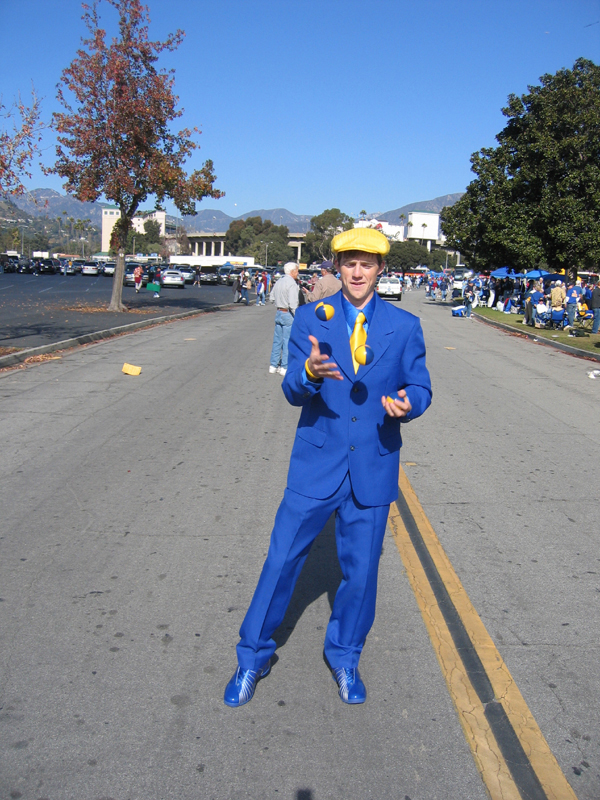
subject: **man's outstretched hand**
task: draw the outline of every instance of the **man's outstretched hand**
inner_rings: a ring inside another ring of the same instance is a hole
[[[344,380],[340,372],[339,372],[335,363],[328,361],[329,356],[321,354],[318,340],[314,336],[309,335],[309,340],[312,346],[310,354],[307,363],[308,371],[317,379],[324,379],[326,378],[338,380]]]

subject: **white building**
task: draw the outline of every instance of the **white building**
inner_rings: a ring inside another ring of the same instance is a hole
[[[155,211],[140,212],[133,217],[132,222],[132,226],[134,231],[141,234],[145,234],[144,224],[150,220],[158,222],[160,226],[160,235],[163,237],[172,235],[176,235],[177,228],[182,225],[182,221],[174,217],[161,210],[153,210]],[[104,205],[102,213],[102,252],[108,252],[110,247],[110,241],[114,225],[121,215],[119,207],[111,205]]]
[[[375,218],[370,219],[361,219],[354,222],[354,228],[372,228],[380,231],[392,242],[396,241],[401,242],[405,240],[405,226],[399,225],[393,225],[384,220],[380,221]]]
[[[441,232],[440,223],[440,214],[432,212],[415,211],[408,213],[407,230],[407,239],[412,240],[418,240],[430,250],[432,242],[442,245],[445,240]]]

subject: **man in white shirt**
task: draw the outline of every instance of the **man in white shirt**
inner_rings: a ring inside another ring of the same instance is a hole
[[[270,301],[276,305],[275,329],[269,371],[271,373],[277,373],[283,376],[286,374],[288,361],[288,344],[295,312],[298,306],[298,286],[296,282],[298,275],[298,265],[294,262],[287,262],[284,267],[284,274],[275,284],[270,294]]]

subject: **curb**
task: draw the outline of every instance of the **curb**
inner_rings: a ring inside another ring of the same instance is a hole
[[[0,357],[0,369],[17,365],[35,356],[73,348],[77,346],[109,338],[172,321],[221,310],[235,305],[233,302],[221,305],[211,306],[197,310],[189,311],[167,316],[155,317],[129,324],[87,334],[42,346],[21,351]]]
[[[490,326],[534,340],[538,343],[549,346],[575,356],[589,360],[600,361],[600,353],[596,354],[591,352],[550,340],[544,337],[540,337],[535,333],[526,330],[521,331],[514,327],[503,323],[490,320],[473,312],[472,315],[479,321]]]

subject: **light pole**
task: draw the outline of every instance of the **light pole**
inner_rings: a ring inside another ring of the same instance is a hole
[[[265,246],[265,268],[268,267],[268,243],[266,243]]]
[[[137,237],[133,236],[133,244],[132,251],[133,249],[132,255],[135,256],[135,242],[136,238]]]

